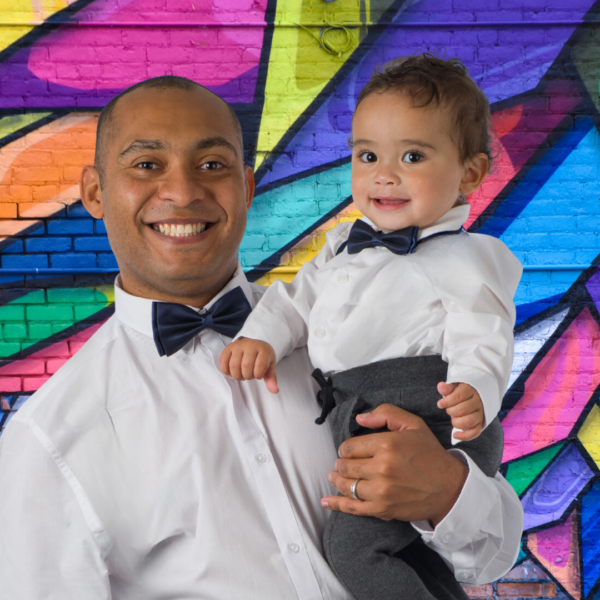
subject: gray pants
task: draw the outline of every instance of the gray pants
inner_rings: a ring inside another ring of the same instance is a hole
[[[357,600],[451,600],[468,598],[440,556],[424,544],[420,536],[408,522],[388,521],[333,512],[327,522],[323,542],[326,558],[335,573]],[[447,379],[447,364],[438,356],[424,356],[388,360],[359,367],[333,375],[330,379],[335,407],[331,410],[329,420],[336,447],[348,438],[375,432],[358,426],[355,416],[387,402],[422,417],[442,445],[447,449],[452,448],[451,439],[452,425],[446,412],[436,406],[441,395],[436,391],[437,383]],[[501,463],[503,444],[503,430],[497,417],[476,440],[460,443],[453,447],[464,450],[487,476],[494,476]],[[323,390],[319,395],[321,403],[324,396]]]

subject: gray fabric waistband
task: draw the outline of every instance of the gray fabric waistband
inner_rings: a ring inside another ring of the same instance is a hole
[[[337,373],[331,376],[332,385],[336,389],[351,393],[358,393],[362,390],[376,391],[380,389],[400,388],[415,388],[436,386],[438,382],[446,380],[448,365],[438,354],[428,356],[403,357],[372,363]]]

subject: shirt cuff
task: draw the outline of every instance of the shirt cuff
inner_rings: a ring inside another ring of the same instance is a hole
[[[251,313],[243,327],[233,341],[243,337],[264,341],[271,345],[275,352],[277,362],[292,352],[294,347],[291,343],[292,335],[286,322],[270,312],[258,306]]]
[[[411,522],[412,526],[419,532],[426,544],[432,544],[449,553],[459,550],[474,541],[482,530],[487,519],[490,508],[497,500],[493,489],[488,485],[487,478],[466,453],[457,449],[452,449],[447,451],[470,468],[468,475],[459,497],[450,511],[436,527],[432,528],[430,522],[425,520]],[[461,580],[466,581],[470,579],[467,573],[468,569],[463,569]],[[473,578],[476,576],[473,568]]]

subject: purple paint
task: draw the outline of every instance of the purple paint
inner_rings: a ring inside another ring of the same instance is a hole
[[[144,79],[164,75],[179,75],[196,81],[233,103],[249,103],[253,101],[263,40],[266,0],[225,0],[217,5],[205,0],[173,0],[156,7],[144,0],[130,0],[125,6],[117,0],[100,0],[76,13],[73,20],[86,22],[86,27],[63,26],[42,37],[31,46],[17,52],[0,65],[0,107],[100,107],[125,88]],[[144,28],[126,27],[94,28],[92,23],[105,21],[145,24]],[[189,23],[190,27],[146,27],[151,22],[164,23],[168,21]],[[220,27],[202,28],[196,23],[212,23],[224,24]],[[232,27],[241,21],[258,26],[246,28]]]
[[[587,483],[593,477],[593,473],[574,445],[568,445],[559,455],[522,499],[522,504],[525,512],[524,525],[524,531],[546,524],[561,518],[568,507]]]
[[[486,93],[492,104],[535,88],[574,31],[575,25],[550,29],[523,26],[516,30],[507,30],[512,34],[528,40],[528,46],[505,39],[504,31],[492,26],[488,29],[479,25],[473,28],[465,27],[456,30],[387,28],[345,79],[288,144],[283,153],[285,160],[277,159],[261,179],[259,185],[265,185],[283,178],[350,155],[347,141],[351,133],[351,118],[359,92],[368,80],[375,67],[391,59],[424,51],[441,51],[448,57],[459,57],[468,68],[471,75]],[[405,11],[401,9],[394,18],[395,22],[428,20],[423,15],[428,15],[436,22],[447,20],[459,20],[450,4],[441,0],[427,0],[414,4]],[[580,21],[593,4],[593,0],[576,0],[569,4],[571,20]],[[523,0],[520,14],[525,14],[539,3],[535,0]],[[474,0],[465,0],[464,5],[469,4],[472,18],[482,4]],[[304,153],[310,158],[300,161],[298,157],[305,151],[315,148],[319,151]],[[484,16],[477,21],[489,20]]]
[[[586,287],[596,306],[599,311],[600,309],[600,268],[589,278],[586,284]]]

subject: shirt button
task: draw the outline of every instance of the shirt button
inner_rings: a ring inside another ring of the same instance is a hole
[[[300,551],[300,547],[298,544],[294,543],[291,543],[288,545],[288,549],[293,553],[297,553]]]
[[[349,277],[348,275],[344,273],[340,273],[337,279],[340,284],[344,284],[348,282],[349,281]]]
[[[471,577],[471,571],[467,570],[462,570],[461,572],[460,570],[459,577],[462,579],[467,579]]]
[[[442,542],[446,544],[446,543],[450,542],[452,535],[448,533],[449,534],[444,535],[442,539]]]
[[[265,454],[261,453],[260,453],[256,455],[256,459],[259,463],[263,464],[267,462],[267,457]]]
[[[320,339],[324,338],[326,335],[326,330],[324,329],[317,329],[315,332],[315,336]]]

